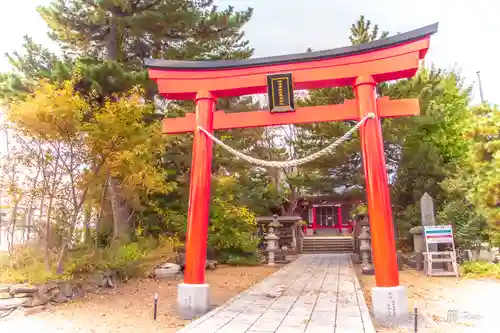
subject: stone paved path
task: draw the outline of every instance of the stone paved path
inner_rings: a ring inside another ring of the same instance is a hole
[[[321,333],[325,332],[340,333],[375,333],[363,295],[348,255],[336,254],[311,254],[302,256],[282,269],[225,304],[193,322],[178,333],[268,333],[272,332],[283,333]]]

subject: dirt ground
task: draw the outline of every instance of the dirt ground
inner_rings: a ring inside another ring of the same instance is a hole
[[[449,332],[458,333],[462,332],[487,333],[500,332],[500,316],[498,312],[498,301],[500,297],[500,281],[495,280],[447,277],[429,277],[418,271],[408,269],[400,272],[400,283],[408,288],[410,311],[413,311],[413,307],[416,301],[419,314],[419,333]],[[375,285],[374,276],[362,275],[357,265],[357,274],[363,289],[368,307],[371,309],[371,287]],[[375,325],[377,333],[391,333],[414,332],[412,321],[409,317],[409,322],[406,328],[388,328]]]
[[[11,316],[6,320],[0,321],[0,332],[27,332],[48,333],[61,332],[110,333],[118,332],[122,333],[155,332],[169,333],[174,332],[188,323],[178,318],[176,312],[176,293],[178,281],[166,281],[146,279],[142,280],[132,280],[104,294],[92,295],[83,300],[54,307],[50,307],[42,312],[28,315],[20,313]],[[276,271],[278,268],[266,267],[235,267],[219,266],[216,270],[207,272],[207,282],[211,287],[211,300],[213,305],[219,305]],[[158,313],[157,320],[153,321],[153,297],[158,292]]]

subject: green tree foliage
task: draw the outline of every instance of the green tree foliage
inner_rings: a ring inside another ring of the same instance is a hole
[[[101,102],[106,98],[114,94],[131,90],[135,85],[141,85],[145,88],[149,86],[147,75],[143,70],[131,70],[124,65],[116,62],[100,60],[96,58],[86,57],[72,58],[64,55],[58,56],[41,45],[35,43],[30,37],[26,37],[21,50],[6,55],[13,69],[11,72],[3,74],[0,78],[0,98],[5,102],[23,98],[34,91],[38,86],[39,80],[45,80],[49,82],[62,84],[66,81],[78,79],[74,84],[75,91],[91,97],[96,101]]]
[[[467,105],[469,101],[469,90],[463,87],[460,77],[452,72],[446,72],[435,69],[423,69],[414,77],[407,80],[401,80],[394,84],[383,87],[383,94],[392,98],[419,98],[421,114],[417,117],[396,119],[387,121],[384,125],[384,135],[400,148],[400,159],[392,192],[393,203],[396,223],[398,224],[399,236],[403,238],[407,237],[407,230],[420,222],[419,201],[422,195],[427,192],[434,198],[436,208],[440,208],[447,196],[439,184],[447,177],[456,171],[457,164],[466,151],[467,143],[465,136],[465,126],[470,114]]]
[[[401,148],[401,158],[398,166],[395,183],[393,187],[393,201],[396,218],[403,232],[413,225],[405,224],[415,219],[407,219],[410,211],[418,213],[412,206],[419,205],[419,200],[426,191],[434,198],[436,207],[440,207],[446,195],[439,185],[447,175],[454,172],[457,162],[465,152],[467,147],[464,129],[469,113],[467,106],[469,100],[468,91],[462,87],[461,79],[454,73],[449,73],[434,69],[423,69],[412,79],[398,81],[396,84],[385,87],[383,93],[392,98],[419,98],[421,116],[410,118],[390,120],[386,124],[385,129],[388,137],[392,137],[395,143]]]
[[[241,203],[239,198],[233,194],[236,190],[233,188],[239,185],[233,176],[227,177],[219,177],[215,184],[215,193],[214,200],[211,211],[209,241],[209,245],[220,251],[236,254],[250,254],[254,253],[258,244],[259,240],[256,234],[256,223],[254,213],[249,210]]]
[[[12,68],[11,72],[1,74],[0,79],[0,97],[4,102],[22,98],[28,94],[33,92],[39,80],[47,80],[51,82],[61,82],[71,78],[70,72],[74,62],[69,58],[64,57],[60,58],[43,46],[34,42],[30,37],[25,36],[22,46],[22,52],[16,51],[11,54],[7,53],[6,56]]]
[[[460,248],[477,249],[481,243],[490,239],[490,233],[487,226],[486,219],[476,211],[475,207],[470,204],[468,204],[466,200],[456,198],[455,200],[447,200],[442,206],[437,216],[437,220],[439,224],[450,224],[453,226],[454,234],[456,241],[456,246]]]

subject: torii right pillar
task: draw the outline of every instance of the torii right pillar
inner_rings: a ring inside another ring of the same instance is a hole
[[[396,249],[393,220],[382,132],[381,123],[377,108],[376,82],[372,76],[361,76],[356,79],[354,87],[360,119],[372,112],[374,118],[368,120],[360,129],[360,137],[365,177],[365,184],[372,243],[372,254],[375,271],[376,286],[372,290],[372,309],[374,317],[379,321],[385,321],[393,324],[408,319],[408,299],[406,287],[399,285],[399,276]]]

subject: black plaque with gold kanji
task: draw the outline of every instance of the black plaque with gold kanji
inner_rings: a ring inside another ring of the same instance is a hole
[[[293,90],[292,73],[286,73],[284,74],[278,74],[268,75],[267,78],[268,92],[269,108],[272,113],[277,112],[287,112],[294,111],[294,97]]]

